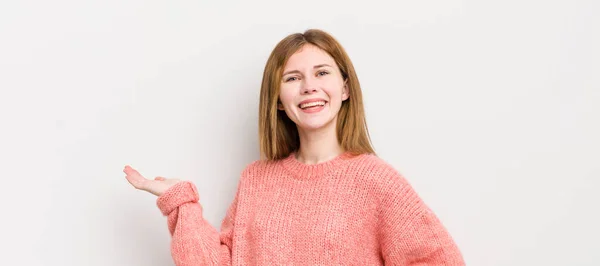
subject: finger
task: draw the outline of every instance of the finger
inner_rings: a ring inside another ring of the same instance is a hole
[[[141,188],[147,179],[142,176],[138,171],[129,166],[125,166],[124,170],[123,171],[126,175],[126,179],[135,187],[137,188]]]

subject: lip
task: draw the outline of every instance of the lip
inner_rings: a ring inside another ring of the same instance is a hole
[[[300,107],[303,104],[307,103],[323,101],[323,102],[327,103],[327,101],[321,98],[315,98],[311,99],[308,99],[301,102],[296,106]]]

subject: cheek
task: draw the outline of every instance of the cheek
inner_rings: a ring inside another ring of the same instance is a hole
[[[290,93],[290,90],[282,87],[282,88],[280,92],[279,99],[285,107],[293,103],[294,95]]]
[[[328,89],[324,91],[330,98],[330,100],[335,101],[340,101],[342,100],[343,92],[343,84],[340,84],[336,82],[327,86]]]

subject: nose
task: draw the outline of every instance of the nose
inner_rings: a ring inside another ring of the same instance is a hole
[[[317,85],[315,81],[311,78],[305,78],[301,90],[301,94],[311,94],[317,92]]]

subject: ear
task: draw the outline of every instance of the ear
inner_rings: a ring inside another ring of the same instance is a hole
[[[281,111],[285,110],[282,103],[278,101],[277,105],[277,109],[279,110],[283,110]]]
[[[349,97],[349,89],[347,83],[347,78],[344,82],[344,85],[342,93],[342,101],[344,101],[348,99]]]

